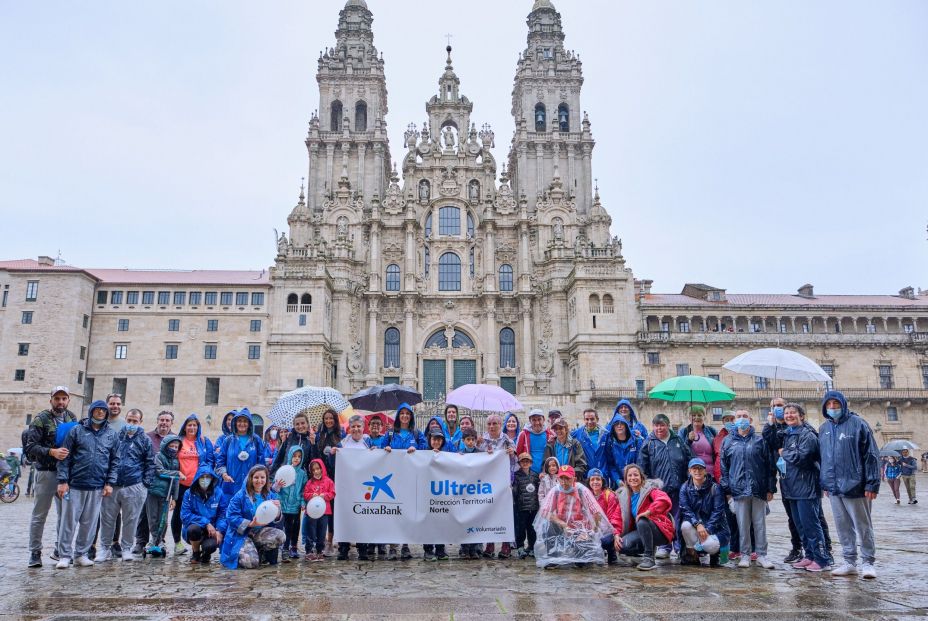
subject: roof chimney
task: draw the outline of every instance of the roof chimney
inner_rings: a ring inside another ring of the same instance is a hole
[[[899,296],[906,299],[915,300],[915,291],[913,287],[909,286],[904,288],[899,291]]]
[[[55,266],[55,260],[51,257],[42,255],[37,258],[38,264],[44,266]]]
[[[802,297],[810,298],[814,297],[813,289],[813,285],[808,283],[798,288],[798,295]]]

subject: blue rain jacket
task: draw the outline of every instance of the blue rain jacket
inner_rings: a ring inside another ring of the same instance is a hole
[[[707,472],[707,477],[702,486],[696,487],[691,477],[681,487],[679,494],[680,517],[681,523],[688,520],[694,527],[702,523],[711,535],[716,535],[721,546],[727,546],[731,540],[726,511],[726,500],[721,487],[713,481],[711,475]]]
[[[243,484],[250,468],[259,464],[263,465],[264,445],[262,441],[254,432],[254,427],[250,412],[245,407],[233,417],[232,426],[234,430],[238,420],[242,419],[248,422],[248,430],[243,436],[235,435],[228,436],[223,440],[221,449],[216,459],[216,472],[221,478],[224,473],[231,477],[233,482],[222,482],[222,492],[231,497],[236,493]]]
[[[818,437],[811,427],[804,425],[800,425],[796,427],[787,427],[786,433],[782,435],[782,452],[780,456],[785,463],[785,472],[780,473],[780,481],[782,498],[790,500],[818,500],[821,496],[821,490],[819,478],[819,464],[820,458]]]
[[[747,436],[742,436],[736,432],[728,434],[722,444],[720,457],[721,463],[721,486],[725,495],[740,498],[754,497],[766,501],[766,493],[776,493],[776,471],[775,462],[770,453],[765,439],[751,428]]]
[[[227,527],[225,513],[229,498],[223,494],[219,485],[219,478],[209,464],[204,464],[199,467],[189,490],[185,493],[181,508],[182,532],[183,539],[189,543],[187,530],[190,525],[197,525],[204,528],[211,523],[217,531],[224,533]],[[201,477],[207,475],[213,478],[210,486],[202,497],[198,482]]]
[[[220,560],[223,565],[230,569],[237,569],[239,553],[249,533],[259,531],[263,526],[249,527],[250,523],[254,518],[257,507],[266,500],[278,500],[278,495],[272,491],[265,496],[258,494],[253,498],[249,496],[244,485],[232,496],[226,509],[226,527],[225,534],[221,549]]]
[[[878,493],[880,485],[880,463],[879,450],[870,428],[866,421],[853,412],[849,411],[844,395],[837,391],[827,391],[822,402],[822,411],[825,421],[820,427],[818,438],[821,464],[820,479],[822,489],[832,495],[853,498],[863,497],[865,492]],[[841,404],[841,414],[833,419],[825,412],[825,403],[830,399],[837,399]]]
[[[603,467],[601,468],[613,487],[618,486],[623,480],[625,466],[631,463],[636,463],[644,439],[634,436],[629,424],[617,411],[606,427],[606,432],[601,443],[601,452],[603,460]],[[621,425],[625,427],[627,434],[627,438],[624,442],[617,439],[613,431],[616,425]]]

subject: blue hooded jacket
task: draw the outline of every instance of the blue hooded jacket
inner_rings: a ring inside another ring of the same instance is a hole
[[[767,493],[776,493],[776,468],[765,439],[751,428],[746,436],[742,436],[736,432],[727,435],[722,445],[720,458],[721,466],[721,486],[724,494],[736,498],[747,498],[752,497],[765,500]]]
[[[303,465],[307,461],[304,449],[299,445],[293,445],[288,449],[284,465],[292,465],[293,456],[298,452],[301,454],[300,461],[294,468],[296,475],[295,482],[291,485],[283,488],[278,491],[282,513],[295,514],[299,514],[304,503],[302,493],[308,478],[307,470]]]
[[[119,462],[116,483],[116,487],[126,487],[142,483],[146,488],[150,487],[155,474],[154,456],[150,437],[140,428],[131,437],[128,433],[125,425],[117,435]]]
[[[642,440],[646,439],[649,433],[649,432],[645,425],[638,420],[634,407],[628,399],[621,398],[614,409],[613,416],[619,414],[619,408],[623,405],[627,406],[630,411],[631,415],[630,427],[633,435],[639,435]]]
[[[598,426],[596,435],[591,436],[585,425],[583,425],[569,434],[579,442],[583,449],[589,469],[595,468],[602,470],[604,467],[603,450],[603,442],[606,435],[606,431],[602,426]]]
[[[819,430],[819,446],[821,463],[820,480],[822,489],[832,495],[842,497],[856,498],[863,497],[865,492],[878,493],[880,485],[880,463],[879,450],[870,428],[866,421],[853,412],[849,411],[844,395],[837,391],[827,391],[822,402],[822,413],[825,419]],[[833,419],[826,413],[825,403],[831,399],[837,399],[841,405],[841,414]]]
[[[631,463],[636,463],[643,442],[642,438],[634,436],[628,423],[617,411],[607,426],[600,447],[604,466],[601,468],[613,487],[618,486],[623,480],[625,466]],[[616,425],[622,425],[626,430],[627,437],[624,442],[615,438],[614,429]]]
[[[220,480],[209,464],[204,464],[199,467],[191,484],[191,488],[184,496],[181,508],[182,532],[183,539],[189,542],[187,531],[189,526],[194,524],[204,528],[209,524],[213,525],[216,530],[224,533],[226,529],[225,513],[229,498],[223,494],[219,485]],[[202,476],[209,476],[213,479],[205,492],[199,486],[198,481]]]
[[[423,430],[423,435],[424,433],[427,437],[430,432],[429,428],[433,420],[437,422],[444,435],[447,443],[451,441],[451,435],[448,429],[447,424],[442,417],[436,416],[432,416],[427,422]]]
[[[69,450],[68,457],[57,462],[57,483],[65,483],[77,490],[98,490],[107,485],[115,487],[119,465],[117,435],[105,419],[99,427],[92,425],[90,415],[71,429],[60,446]],[[88,408],[88,414],[97,409],[108,410],[105,402],[97,399]]]
[[[814,430],[809,426],[802,424],[795,427],[787,427],[786,433],[782,435],[782,452],[780,456],[785,463],[785,472],[781,472],[780,476],[781,494],[783,499],[790,500],[818,500],[821,496],[821,490],[819,476],[819,462],[820,458],[818,437]]]
[[[184,421],[178,434],[181,438],[185,438],[185,429],[188,422],[193,421],[197,422],[196,442],[195,440],[198,456],[198,465],[208,464],[213,467],[216,458],[215,449],[210,439],[202,434],[202,425],[197,415],[192,412]]]
[[[256,494],[255,498],[249,497],[244,482],[231,498],[226,509],[226,529],[221,549],[220,560],[223,565],[230,569],[237,569],[239,553],[249,531],[258,532],[263,526],[250,527],[249,525],[254,518],[257,507],[265,500],[274,500],[279,499],[277,493],[270,491],[266,495]]]
[[[657,438],[653,433],[649,434],[640,449],[637,463],[644,471],[647,478],[657,478],[663,481],[663,491],[669,495],[677,492],[688,477],[688,463],[692,456],[690,449],[673,430],[668,430],[668,438],[666,443]]]
[[[713,535],[717,536],[722,547],[727,546],[730,541],[730,532],[725,508],[726,504],[725,497],[720,486],[713,481],[711,475],[707,472],[706,479],[701,487],[696,487],[690,476],[681,488],[679,494],[680,518],[681,522],[688,521],[694,526],[701,524]]]
[[[512,412],[507,412],[504,418],[502,429],[503,433],[507,433],[506,431],[508,423],[510,419],[514,419],[516,422],[516,426],[515,435],[511,438],[515,444],[518,440],[519,436],[522,429],[521,421],[516,414]]]
[[[221,450],[216,459],[216,473],[221,477],[228,474],[234,481],[222,483],[222,491],[230,497],[237,492],[244,482],[248,471],[252,466],[263,464],[264,446],[262,441],[254,432],[254,427],[251,415],[247,408],[244,408],[233,417],[232,426],[234,430],[238,420],[246,420],[248,424],[247,432],[242,436],[236,435],[227,436],[222,444]]]
[[[390,445],[392,449],[399,449],[404,450],[411,447],[417,449],[424,449],[428,447],[424,435],[419,430],[415,428],[415,418],[412,407],[406,403],[401,403],[397,409],[394,419],[393,431],[390,440]],[[410,430],[400,431],[400,418],[399,413],[404,409],[408,410],[412,415],[410,422]]]

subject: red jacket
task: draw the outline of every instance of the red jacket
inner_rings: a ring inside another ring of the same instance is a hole
[[[661,482],[652,479],[647,481],[642,489],[636,516],[640,516],[646,511],[650,512],[649,517],[668,541],[673,541],[675,534],[675,525],[670,512],[672,505],[670,497],[656,486]],[[621,509],[622,527],[621,534],[624,535],[631,531],[636,529],[636,525],[632,523],[631,498],[630,490],[624,484],[619,490],[619,502]]]
[[[722,452],[721,448],[724,441],[728,434],[728,430],[723,427],[713,439],[713,452],[715,456],[713,472],[713,476],[718,484],[721,480],[721,456]]]
[[[526,426],[519,434],[516,445],[516,454],[518,455],[524,452],[530,452],[530,426]],[[546,429],[546,444],[551,441],[555,437],[554,433],[550,429]]]
[[[602,509],[616,533],[621,533],[623,527],[622,516],[622,510],[616,495],[611,489],[604,489],[597,499],[598,503]]]
[[[307,501],[311,500],[314,496],[322,496],[326,503],[325,515],[332,515],[331,501],[335,498],[335,488],[334,483],[327,475],[325,464],[319,459],[315,459],[310,462],[310,468],[315,464],[319,464],[322,470],[322,479],[314,479],[310,473],[310,477],[303,490],[303,498]]]

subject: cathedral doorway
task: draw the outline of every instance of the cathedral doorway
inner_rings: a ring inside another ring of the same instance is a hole
[[[421,374],[424,400],[442,400],[449,391],[462,385],[478,381],[478,356],[474,341],[466,332],[452,327],[448,327],[435,332],[427,339],[421,355]]]

